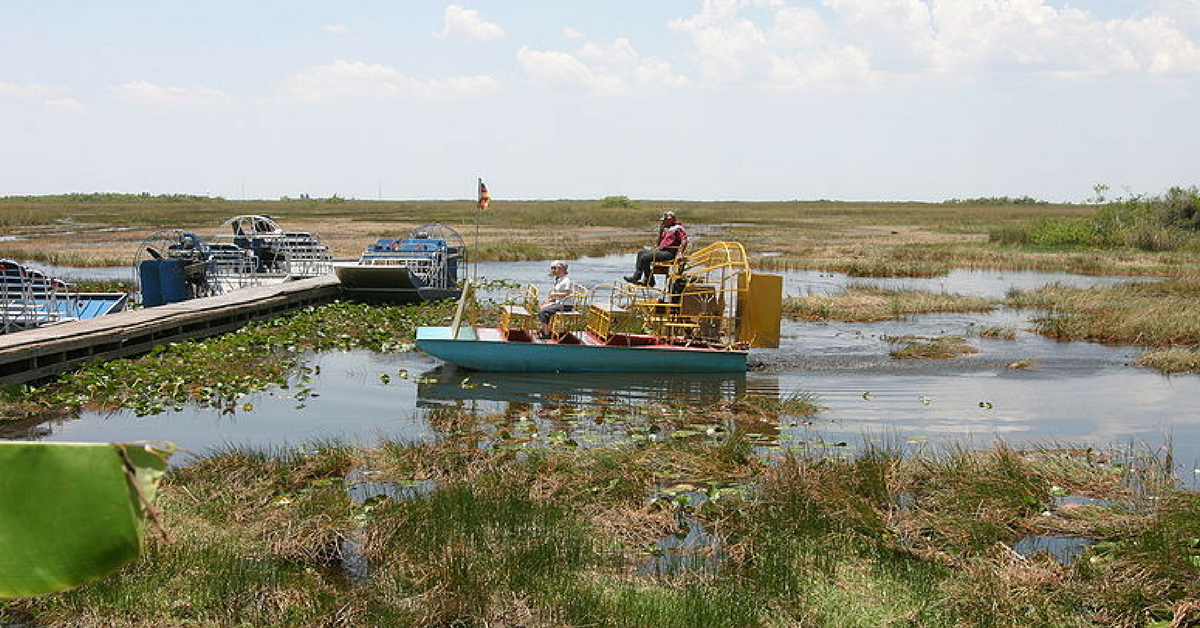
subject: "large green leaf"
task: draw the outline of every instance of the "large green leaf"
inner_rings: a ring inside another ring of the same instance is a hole
[[[140,552],[142,519],[156,493],[157,483],[166,469],[171,450],[141,444],[0,442],[0,599],[38,595],[70,588],[106,575],[136,558]]]

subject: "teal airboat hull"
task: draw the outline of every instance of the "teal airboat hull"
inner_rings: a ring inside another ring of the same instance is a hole
[[[589,335],[584,337],[585,342],[566,344],[544,341],[509,341],[499,329],[462,327],[455,339],[451,326],[419,327],[416,342],[420,349],[447,362],[472,370],[500,372],[628,372],[664,373],[683,372],[745,372],[747,353],[742,351],[662,344],[645,344],[638,346],[617,346],[601,343]]]

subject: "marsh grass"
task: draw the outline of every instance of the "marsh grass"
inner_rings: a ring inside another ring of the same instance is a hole
[[[833,295],[814,295],[784,298],[783,311],[785,315],[814,321],[831,320],[854,322],[873,322],[896,319],[918,313],[988,311],[994,308],[994,304],[986,298],[949,293],[939,293],[917,290],[896,290],[851,284],[844,292]]]
[[[1195,304],[1200,297],[1200,274],[1190,273],[1179,277],[1157,282],[1125,284],[1099,288],[1083,289],[1054,284],[1036,290],[1011,292],[1005,301],[1010,307],[1044,309],[1044,314],[1034,319],[1036,331],[1049,337],[1065,340],[1089,340],[1112,343],[1134,344],[1158,348],[1200,345],[1200,318],[1196,312]]]
[[[483,448],[470,438],[421,444],[387,442],[368,450],[325,441],[293,450],[223,449],[170,472],[159,498],[174,544],[152,538],[145,557],[111,577],[71,592],[7,604],[0,616],[48,626],[373,626],[834,626],[842,628],[894,625],[950,627],[1135,625],[1170,615],[1196,588],[1200,502],[1157,473],[1162,461],[1144,462],[1081,449],[950,449],[918,452],[868,447],[855,458],[790,453],[769,464],[720,454],[725,442],[648,442],[634,449],[538,449],[521,452]],[[720,570],[637,576],[648,542],[670,532],[682,509],[721,542]],[[1073,565],[1061,566],[1047,559],[1016,559],[1005,544],[1029,533],[1073,535],[1104,539]],[[342,481],[351,468],[371,468],[373,482],[436,476],[433,492],[351,503]],[[356,538],[369,567],[360,580],[347,579],[339,567],[346,538]],[[1065,490],[1107,499],[1111,506],[1055,507],[1051,496]],[[702,495],[684,502],[650,498],[666,486]],[[1133,509],[1131,482],[1136,475],[1138,490],[1152,496],[1144,513]]]
[[[76,267],[111,267],[132,265],[136,244],[131,244],[127,257],[84,250],[72,250],[50,249],[31,243],[26,243],[19,246],[0,246],[0,258],[38,262],[55,266]]]
[[[137,286],[130,280],[70,280],[68,283],[72,292],[119,292],[132,293],[137,291]]]
[[[978,353],[979,349],[971,345],[962,336],[947,336],[931,337],[907,335],[903,336],[886,336],[882,338],[889,343],[904,345],[888,353],[891,357],[897,359],[949,359],[971,354]]]
[[[844,272],[858,276],[940,276],[954,268],[1011,268],[1061,270],[1094,274],[1173,274],[1200,267],[1199,252],[1186,248],[1170,252],[988,243],[988,231],[999,228],[1017,229],[1046,217],[1064,220],[1088,219],[1097,212],[1095,205],[1025,205],[900,203],[684,201],[631,201],[634,207],[605,207],[597,200],[516,201],[494,200],[492,210],[479,215],[481,239],[472,259],[534,259],[565,258],[631,251],[651,242],[660,211],[673,208],[701,241],[718,238],[742,240],[757,264],[767,268],[810,268]],[[10,213],[15,224],[6,232],[34,234],[34,240],[6,244],[17,259],[39,254],[47,261],[77,265],[128,264],[141,238],[160,228],[189,228],[208,235],[226,218],[242,213],[265,213],[279,218],[289,229],[316,232],[341,257],[357,256],[366,242],[378,237],[394,236],[431,219],[447,223],[468,235],[476,218],[473,201],[381,201],[314,199],[278,201],[234,201],[210,198],[122,198],[100,195],[79,195],[68,197],[0,199],[0,214]],[[87,230],[111,227],[139,227],[137,232],[45,236],[56,229]],[[754,257],[765,250],[780,253],[775,257]]]
[[[1140,366],[1150,367],[1165,373],[1200,373],[1200,350],[1177,348],[1149,351],[1141,355],[1136,364]]]
[[[1017,330],[1011,327],[1001,326],[992,326],[979,330],[978,335],[983,338],[987,338],[1009,340],[1015,340],[1017,336]]]

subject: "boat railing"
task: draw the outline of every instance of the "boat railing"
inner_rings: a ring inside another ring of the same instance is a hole
[[[222,241],[211,246],[224,248],[230,247],[242,250],[253,262],[253,268],[246,270],[246,259],[234,259],[229,255],[219,256],[220,273],[224,278],[224,283],[238,287],[258,284],[265,280],[272,281],[278,278],[306,278],[332,273],[332,256],[328,247],[310,232],[286,232],[269,216],[245,215],[232,218],[222,223],[217,239]],[[245,276],[234,277],[237,273]]]
[[[8,333],[71,320],[77,317],[78,303],[68,284],[11,260],[0,260],[0,333]]]

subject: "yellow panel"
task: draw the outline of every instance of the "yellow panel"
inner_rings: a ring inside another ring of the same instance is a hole
[[[744,273],[739,276],[739,291],[740,295],[738,307],[739,330],[738,337],[739,341],[750,343],[753,348],[775,348],[779,347],[780,331],[780,322],[782,311],[782,276],[756,273]]]

